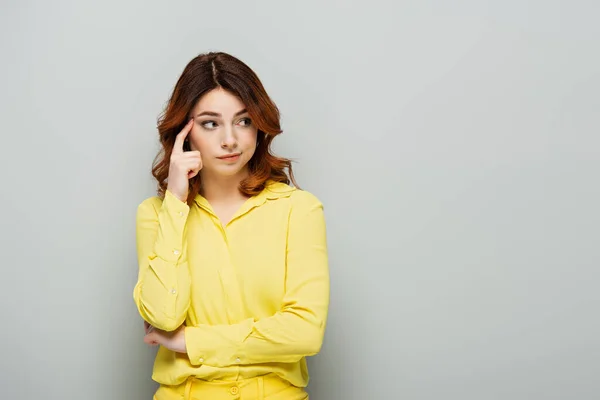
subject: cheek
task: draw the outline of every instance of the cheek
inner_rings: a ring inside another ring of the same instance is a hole
[[[251,132],[246,132],[242,135],[241,136],[239,140],[242,141],[245,148],[256,148],[257,132],[255,131],[249,131]]]
[[[210,145],[208,139],[202,135],[197,132],[192,131],[189,135],[189,139],[192,150],[197,150],[201,152],[202,153],[209,151],[210,147]]]

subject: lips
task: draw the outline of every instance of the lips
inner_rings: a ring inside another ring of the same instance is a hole
[[[216,157],[223,160],[233,160],[237,158],[242,153],[232,153],[227,155]]]

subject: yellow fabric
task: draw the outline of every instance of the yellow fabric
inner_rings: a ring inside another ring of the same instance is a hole
[[[304,389],[294,386],[273,374],[268,375],[233,382],[223,381],[214,381],[208,382],[193,378],[188,379],[184,385],[174,386],[161,385],[154,396],[154,400],[221,400],[309,400],[308,395]]]
[[[206,199],[198,194],[191,208],[168,191],[163,199],[153,197],[141,202],[137,212],[137,246],[139,266],[138,281],[134,290],[134,299],[142,318],[159,329],[172,331],[184,323],[187,354],[175,353],[161,346],[158,351],[152,378],[163,385],[181,385],[190,376],[208,381],[215,380],[232,381],[270,374],[279,376],[295,386],[304,387],[309,382],[305,357],[316,354],[321,348],[329,304],[329,278],[325,222],[322,203],[313,195],[281,183],[270,182],[261,193],[247,200],[226,226],[222,225]]]

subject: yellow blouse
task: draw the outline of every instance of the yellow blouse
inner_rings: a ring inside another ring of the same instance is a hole
[[[322,204],[313,194],[280,183],[270,181],[261,193],[248,199],[224,227],[205,198],[198,194],[191,208],[167,190],[164,198],[150,197],[139,205],[136,218],[139,273],[133,296],[140,314],[150,324],[162,330],[173,331],[184,323],[187,354],[177,353],[160,346],[154,365],[153,380],[166,385],[179,385],[191,376],[207,380],[236,380],[274,373],[296,386],[307,386],[308,378],[305,356],[315,355],[321,348],[329,305],[329,278],[325,223]]]

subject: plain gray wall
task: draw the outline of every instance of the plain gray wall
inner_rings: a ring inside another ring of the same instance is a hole
[[[332,281],[331,311],[323,353],[310,360],[312,398],[316,400],[383,399],[437,400],[594,399],[600,398],[599,246],[600,98],[600,33],[598,1],[438,1],[288,2],[2,1],[0,16],[0,108],[2,127],[2,254],[0,399],[150,399],[155,386],[150,378],[154,351],[142,344],[142,324],[133,305],[132,290],[137,275],[134,220],[137,204],[155,192],[149,169],[157,147],[156,120],[185,64],[201,51],[224,50],[241,58],[257,72],[281,110],[285,132],[277,141],[276,152],[296,159],[297,180],[326,204]]]

